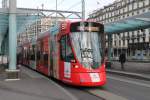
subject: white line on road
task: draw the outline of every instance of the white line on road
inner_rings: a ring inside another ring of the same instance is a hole
[[[119,81],[128,83],[136,85],[138,85],[150,88],[150,85],[148,84],[143,83],[129,80],[118,78],[110,76],[107,76],[107,78]]]

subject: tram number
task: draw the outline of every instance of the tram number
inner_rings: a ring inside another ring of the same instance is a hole
[[[100,82],[100,77],[98,73],[90,73],[90,75],[92,82]]]

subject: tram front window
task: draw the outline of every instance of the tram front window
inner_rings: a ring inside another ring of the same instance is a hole
[[[101,58],[102,60],[101,53],[102,49],[101,46],[100,37],[100,33],[96,32],[72,32],[71,34],[71,38],[73,46],[74,49],[78,60],[79,60],[80,63],[84,65],[84,67],[89,68],[95,69],[99,67],[101,64]]]
[[[65,61],[66,62],[72,62],[70,61],[74,60],[74,56],[71,48],[70,40],[68,35],[67,35],[63,37],[62,37],[60,42],[61,44],[61,59]]]

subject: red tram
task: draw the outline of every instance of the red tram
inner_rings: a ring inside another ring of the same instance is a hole
[[[104,61],[104,37],[105,39],[104,31],[104,27],[102,24],[94,22],[83,21],[75,22],[65,21],[53,27],[52,27],[46,32],[40,35],[37,39],[33,39],[31,42],[23,44],[22,46],[22,50],[21,54],[22,64],[26,65],[48,76],[53,77],[64,82],[68,84],[79,86],[101,86],[105,84],[106,82],[105,64]]]

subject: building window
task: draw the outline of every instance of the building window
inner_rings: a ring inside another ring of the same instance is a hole
[[[129,44],[129,38],[127,41],[127,44]]]
[[[116,46],[116,41],[114,41],[114,45]]]
[[[121,40],[119,40],[119,46],[121,46]]]
[[[145,2],[143,2],[143,7],[145,7]]]
[[[145,37],[143,37],[143,42],[145,42]]]
[[[123,40],[123,46],[125,46],[125,40]]]
[[[138,44],[140,41],[140,39],[138,37],[137,40]]]
[[[132,12],[132,15],[134,15],[134,12]]]

